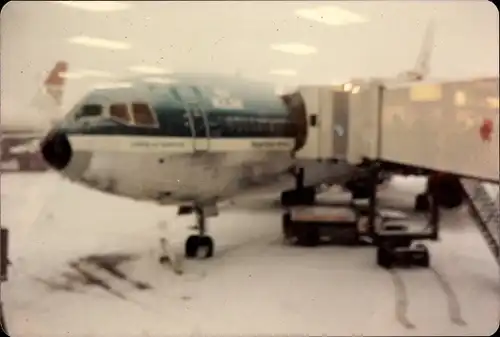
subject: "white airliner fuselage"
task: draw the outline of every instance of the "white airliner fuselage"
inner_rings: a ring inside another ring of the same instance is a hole
[[[275,96],[271,87],[260,88],[254,83],[241,80],[210,79],[217,86],[209,86],[205,79],[179,75],[176,84],[149,84],[137,79],[133,88],[102,89],[91,93],[78,104],[67,116],[62,124],[47,139],[60,139],[52,150],[46,140],[42,151],[48,163],[70,179],[100,190],[137,199],[155,201],[163,204],[170,203],[191,202],[202,205],[229,198],[251,188],[278,182],[281,176],[287,175],[293,164],[293,153],[297,143],[294,133],[296,127],[290,119],[287,107],[281,99]]]

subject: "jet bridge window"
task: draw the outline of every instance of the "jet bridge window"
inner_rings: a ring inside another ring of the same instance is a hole
[[[157,122],[155,117],[148,104],[142,103],[132,103],[132,112],[134,119],[135,125],[140,126],[149,127],[153,127],[157,126]]]
[[[110,105],[109,112],[111,118],[119,122],[128,124],[131,123],[131,118],[128,109],[127,105],[122,103],[117,103],[119,104],[114,104]]]

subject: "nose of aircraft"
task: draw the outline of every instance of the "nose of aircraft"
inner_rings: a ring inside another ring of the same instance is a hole
[[[70,162],[73,156],[73,152],[67,136],[65,132],[61,130],[57,129],[52,129],[43,140],[40,145],[40,149],[44,159],[51,167],[57,170],[64,170]]]

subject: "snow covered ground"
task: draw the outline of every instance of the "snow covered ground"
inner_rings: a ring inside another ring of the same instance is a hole
[[[218,218],[210,219],[210,228],[217,245],[216,255],[213,260],[185,262],[185,274],[179,276],[157,262],[158,236],[162,230],[158,223],[165,219],[169,236],[180,250],[193,217],[176,217],[174,208],[164,208],[105,195],[62,181],[54,175],[48,174],[4,174],[1,181],[1,221],[11,232],[11,266],[9,282],[3,284],[2,293],[8,327],[12,336],[72,335],[76,336],[231,335],[281,334],[308,335],[490,335],[498,328],[500,303],[498,269],[482,238],[463,210],[444,215],[442,241],[431,244],[433,268],[429,270],[413,269],[389,272],[376,267],[374,248],[323,247],[304,249],[282,245],[280,234],[280,212],[272,207],[226,208]],[[385,193],[389,199],[400,200],[422,187],[421,181],[396,179]]]

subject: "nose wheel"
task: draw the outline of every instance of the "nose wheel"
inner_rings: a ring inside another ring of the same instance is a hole
[[[192,235],[188,237],[185,243],[185,258],[198,258],[205,259],[209,258],[213,256],[214,249],[214,245],[213,240],[210,236],[202,235]]]
[[[212,237],[206,234],[206,219],[203,208],[195,205],[194,210],[196,215],[197,221],[196,229],[198,230],[199,234],[195,235],[190,235],[187,239],[185,243],[185,257],[190,259],[195,258],[207,259],[212,257],[214,252],[214,243]]]

